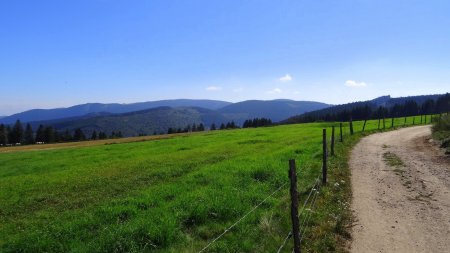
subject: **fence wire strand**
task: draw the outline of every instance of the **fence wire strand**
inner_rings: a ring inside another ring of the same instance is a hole
[[[303,228],[303,229],[300,235],[300,243],[301,243],[306,231],[307,224],[308,224],[310,219],[312,215],[313,209],[314,211],[316,201],[319,194],[319,190],[317,189],[315,192],[315,196],[313,198],[310,208],[310,212],[308,212],[307,216],[304,221],[305,222],[301,225]]]
[[[248,212],[243,216],[240,218],[233,224],[224,230],[221,234],[216,237],[197,253],[201,253],[203,252],[216,242],[218,240],[222,237],[234,227],[238,224],[257,209],[265,202],[271,197],[283,188],[289,183],[287,182],[283,184],[273,192],[255,206]]]
[[[311,196],[314,191],[318,186],[318,185],[320,182],[320,174],[316,179],[314,184],[309,192],[307,199],[305,200],[301,210],[299,213],[299,217],[300,217],[308,203]],[[281,251],[285,246],[289,238],[291,238],[293,234],[292,235],[292,231],[288,233],[281,246],[280,244],[280,246],[277,252],[278,253],[282,252]],[[313,198],[311,201],[315,200],[314,199],[314,196]]]
[[[285,239],[284,240],[284,241],[280,247],[279,248],[277,252],[278,253],[280,253],[282,249],[283,249],[286,244],[288,240],[288,239],[292,237],[292,232],[289,232]]]

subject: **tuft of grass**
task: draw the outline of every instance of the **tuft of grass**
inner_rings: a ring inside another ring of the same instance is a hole
[[[383,153],[383,158],[384,160],[389,166],[399,168],[399,167],[403,167],[404,165],[403,161],[395,154],[391,152],[387,152]],[[403,172],[403,170],[397,169],[396,169],[397,171],[395,172]]]

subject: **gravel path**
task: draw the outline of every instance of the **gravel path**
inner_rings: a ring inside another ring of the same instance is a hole
[[[430,126],[419,126],[371,135],[362,139],[355,147],[351,154],[350,165],[352,172],[352,183],[353,197],[352,208],[355,218],[353,226],[351,252],[450,252],[450,160],[430,141]]]

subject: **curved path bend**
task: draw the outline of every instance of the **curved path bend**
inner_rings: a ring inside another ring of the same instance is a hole
[[[350,166],[352,173],[352,185],[353,197],[352,208],[355,219],[352,233],[353,239],[350,251],[355,253],[378,252],[450,252],[450,160],[430,140],[430,126],[419,126],[371,135],[362,139],[353,149],[350,161]]]

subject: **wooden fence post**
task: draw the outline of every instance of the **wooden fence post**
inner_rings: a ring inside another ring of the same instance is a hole
[[[420,118],[420,124],[424,123],[423,122],[423,115],[421,113]]]
[[[327,148],[326,133],[326,129],[323,129],[323,157],[322,174],[322,183],[325,185],[327,182]]]
[[[332,130],[331,141],[331,156],[334,156],[334,152],[335,136],[335,126],[332,126]]]
[[[294,241],[294,252],[296,253],[300,253],[300,236],[299,231],[300,227],[298,213],[298,201],[297,184],[297,180],[296,169],[295,160],[291,159],[290,161],[289,159],[289,172],[290,184],[291,206],[291,211],[292,229]]]
[[[404,126],[406,126],[407,119],[406,115],[404,121]]]
[[[392,129],[394,126],[394,117],[392,117],[391,126]]]
[[[353,131],[353,127],[352,118],[350,118],[349,126],[350,128],[350,133],[352,136],[354,132]]]
[[[413,125],[415,125],[415,116],[413,116]]]
[[[380,123],[381,119],[379,117],[378,122],[378,130],[380,130]]]
[[[342,122],[340,122],[340,142],[343,142],[343,137],[342,126]]]
[[[364,132],[367,120],[365,120],[363,126],[362,132]]]

